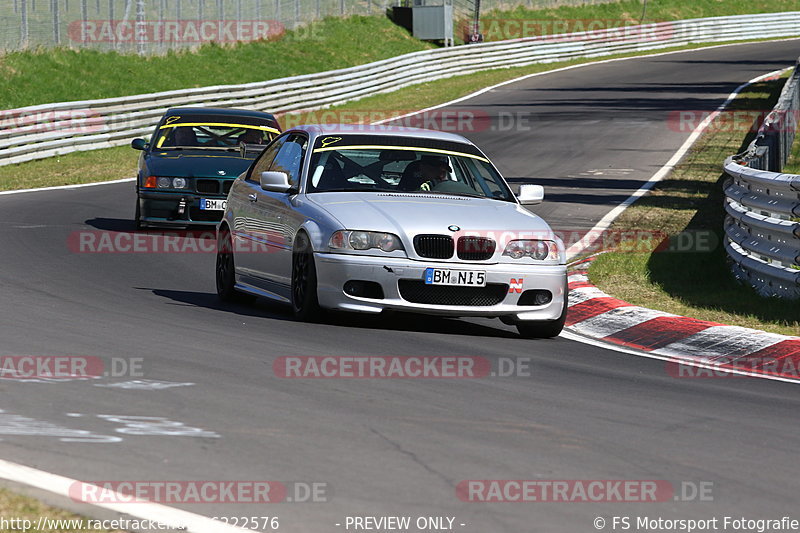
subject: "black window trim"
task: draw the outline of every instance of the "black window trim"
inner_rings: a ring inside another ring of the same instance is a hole
[[[260,184],[260,180],[256,181],[253,180],[252,174],[256,167],[267,154],[274,144],[279,142],[283,142],[284,137],[288,137],[291,132],[284,132],[267,144],[262,152],[253,162],[249,168],[245,177],[245,181],[256,184]],[[280,148],[275,153],[272,160],[268,163],[270,167],[274,158],[280,150]]]

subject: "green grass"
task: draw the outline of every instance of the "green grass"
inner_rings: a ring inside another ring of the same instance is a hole
[[[796,135],[795,141],[793,144],[793,148],[789,158],[786,165],[783,170],[783,172],[793,174],[800,174],[800,135]]]
[[[280,40],[221,45],[210,44],[193,51],[179,51],[160,56],[141,57],[136,55],[87,50],[49,49],[10,53],[0,56],[0,110],[43,103],[113,97],[219,84],[239,84],[336,69],[367,63],[433,47],[433,45],[412,38],[407,31],[395,25],[384,17],[356,17],[344,19],[330,18],[314,24],[308,29],[289,32]]]
[[[654,22],[669,21],[694,18],[788,11],[795,11],[800,9],[796,0],[651,0],[647,2],[646,12],[643,13],[643,2],[639,0],[622,0],[624,1],[582,6],[565,6],[549,9],[531,10],[521,6],[511,10],[492,10],[483,14],[485,39],[490,40],[537,35],[553,34],[584,30],[587,23],[593,21],[609,21],[624,23]],[[523,30],[501,23],[504,19],[524,20],[529,21],[529,31],[522,35],[505,35],[511,32]],[[548,24],[556,21],[560,24]]]
[[[113,148],[82,152],[74,152],[63,156],[55,157],[19,164],[0,167],[0,190],[14,190],[88,183],[136,177],[137,159],[139,153],[127,146]]]
[[[25,531],[22,526],[26,525],[20,520],[28,520],[32,523],[27,531],[38,531],[46,533],[69,533],[81,531],[107,532],[111,530],[88,528],[86,523],[82,529],[61,527],[57,529],[45,526],[40,530],[36,529],[40,517],[52,520],[81,520],[80,516],[46,505],[33,498],[17,494],[5,489],[0,489],[0,517],[9,521],[17,519],[9,525],[14,526],[8,529],[0,528],[0,533]],[[124,533],[119,530],[114,530],[114,533]],[[62,521],[62,525],[67,526]]]
[[[751,289],[736,282],[728,269],[725,252],[722,246],[724,214],[721,163],[727,156],[741,151],[752,139],[753,134],[739,129],[712,126],[700,139],[668,178],[658,183],[651,192],[627,209],[613,224],[612,230],[659,230],[673,236],[685,231],[690,235],[712,235],[714,244],[709,251],[634,253],[613,252],[600,255],[590,266],[590,280],[607,293],[633,304],[700,319],[791,335],[800,335],[800,316],[797,303],[760,297]],[[765,110],[773,107],[786,77],[781,80],[758,83],[743,92],[732,104],[729,110]]]
[[[197,49],[170,52],[162,56],[141,57],[134,54],[66,49],[40,49],[0,54],[0,110],[44,103],[113,97],[220,84],[240,84],[353,66],[430,48],[435,45],[414,39],[407,31],[393,24],[385,16],[354,16],[345,19],[329,17],[306,28],[288,32],[280,39],[225,45],[208,44]],[[695,0],[691,2],[680,0],[648,1],[647,20],[672,20],[708,16],[784,11],[798,9],[796,0]],[[573,28],[568,21],[584,20],[635,21],[641,14],[641,0],[626,0],[621,2],[537,10],[492,11],[484,15],[484,19],[529,19],[535,21],[567,21],[567,29]],[[491,27],[487,27],[487,38],[492,39]]]

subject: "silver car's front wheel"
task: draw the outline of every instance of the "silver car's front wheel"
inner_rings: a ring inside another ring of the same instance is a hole
[[[294,247],[292,258],[291,301],[294,314],[297,319],[305,321],[312,321],[318,319],[322,313],[318,302],[317,291],[317,281],[313,250],[306,234],[302,232],[298,234]]]

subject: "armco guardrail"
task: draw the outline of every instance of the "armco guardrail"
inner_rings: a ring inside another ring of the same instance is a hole
[[[797,121],[800,110],[800,60],[793,74],[785,84],[778,102],[759,129],[755,139],[744,153],[727,159],[723,168],[730,178],[725,183],[726,202],[725,245],[734,275],[740,280],[750,284],[762,295],[796,299],[800,296],[800,176],[780,173],[789,156],[797,129]]]
[[[189,89],[117,98],[39,105],[0,112],[0,166],[48,157],[74,151],[98,149],[125,144],[133,137],[147,134],[168,107],[191,105],[252,108],[276,113],[321,108],[378,93],[391,91],[413,84],[482,70],[664,48],[702,42],[712,42],[800,35],[800,11],[687,20],[591,32],[585,32],[461,46],[412,53],[394,58],[345,69],[254,83]]]

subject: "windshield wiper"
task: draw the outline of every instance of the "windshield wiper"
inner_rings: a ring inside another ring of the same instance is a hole
[[[489,198],[489,197],[477,194],[465,193],[452,192],[428,191],[414,191],[421,194],[433,194],[445,196],[459,196],[475,198]]]

